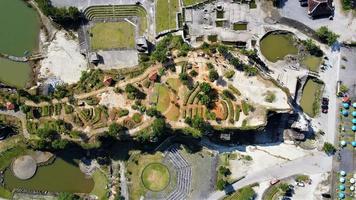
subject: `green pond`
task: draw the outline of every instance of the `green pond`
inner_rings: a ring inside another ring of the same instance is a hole
[[[21,88],[25,87],[26,83],[30,80],[31,74],[32,74],[30,66],[26,63],[16,62],[6,59],[2,58],[0,58],[0,81],[15,87]]]
[[[310,70],[316,72],[320,71],[319,70],[320,65],[322,60],[321,57],[311,56],[306,56],[303,60],[303,65],[304,65]]]
[[[293,34],[270,34],[266,36],[260,41],[260,48],[262,53],[267,59],[268,60],[272,62],[275,62],[279,60],[283,60],[284,57],[289,54],[294,55],[298,53],[298,49],[294,44]]]
[[[306,113],[311,117],[312,117],[316,116],[319,109],[319,104],[322,87],[322,84],[319,83],[311,79],[308,79],[304,87],[302,92],[302,96],[300,101],[300,105],[305,113]]]
[[[38,190],[55,192],[86,193],[90,193],[94,186],[94,182],[92,178],[88,178],[82,173],[77,165],[67,162],[61,158],[57,157],[53,164],[44,166],[38,167],[35,176],[28,180],[20,180],[14,176],[11,170],[6,170],[4,178],[5,186],[6,188],[11,190],[15,188],[24,188],[32,190]]]
[[[0,22],[1,26],[0,31],[0,52],[16,56],[23,56],[26,51],[31,52],[37,49],[40,25],[38,16],[35,10],[29,7],[21,0],[0,0]],[[0,81],[4,82],[10,85],[18,87],[24,87],[26,82],[28,82],[31,74],[30,66],[23,63],[5,61],[1,58],[0,63]]]

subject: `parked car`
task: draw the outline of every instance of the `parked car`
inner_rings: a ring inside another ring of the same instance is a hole
[[[328,109],[322,109],[322,113],[327,114],[328,113]]]
[[[303,7],[307,7],[308,5],[308,1],[306,0],[302,0],[301,2],[300,0],[300,5]]]
[[[320,195],[324,198],[331,198],[331,195],[328,193],[324,193]]]
[[[329,99],[325,97],[323,97],[322,100],[322,104],[324,105],[328,105],[329,103]]]
[[[274,185],[280,181],[279,179],[273,179],[270,181],[270,185]]]
[[[305,184],[302,182],[297,182],[296,185],[300,187],[305,187]]]

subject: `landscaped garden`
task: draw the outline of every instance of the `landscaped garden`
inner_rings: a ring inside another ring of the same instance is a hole
[[[135,44],[135,27],[131,24],[125,21],[120,22],[115,22],[97,23],[92,27],[90,31],[91,39],[90,43],[93,50],[104,49],[127,48],[134,48]]]

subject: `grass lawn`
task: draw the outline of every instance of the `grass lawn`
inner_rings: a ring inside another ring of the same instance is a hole
[[[184,7],[185,6],[187,6],[196,4],[202,2],[206,1],[204,0],[183,0]]]
[[[224,198],[224,200],[244,200],[253,199],[253,198],[256,194],[252,187],[248,186],[244,187],[240,189],[232,194]]]
[[[148,191],[145,187],[142,182],[141,175],[144,169],[148,164],[155,163],[161,163],[163,159],[163,155],[159,152],[155,154],[144,154],[140,152],[139,154],[138,152],[133,154],[127,162],[128,185],[129,189],[130,197],[130,199],[140,199],[140,197],[146,195],[144,194]]]
[[[107,178],[106,177],[104,173],[97,169],[94,173],[92,177],[94,181],[95,184],[93,189],[90,193],[95,195],[100,199],[106,199],[107,190],[105,189],[108,182]]]
[[[0,189],[0,197],[3,198],[7,199],[12,199],[11,196],[12,198],[12,194],[11,191],[8,190],[1,186]]]
[[[21,146],[23,145],[19,145],[0,153],[0,170],[3,170],[10,165],[10,164],[14,158],[24,154],[26,151],[25,147]]]
[[[91,48],[95,50],[100,49],[126,48],[135,48],[135,27],[131,24],[127,22],[109,22],[107,23],[98,23],[93,26],[90,31],[92,36],[91,41]]]
[[[247,24],[245,23],[234,23],[233,26],[233,30],[237,31],[238,30],[247,30]]]
[[[163,113],[164,112],[167,110],[170,104],[170,92],[168,88],[164,85],[160,84],[156,84],[155,87],[155,89],[158,95],[157,108],[157,110]]]
[[[322,61],[321,57],[312,56],[308,56],[304,58],[302,63],[310,70],[316,72],[320,71],[319,70],[320,64],[321,66],[321,61]]]
[[[180,115],[180,111],[178,107],[174,105],[175,106],[171,106],[171,107],[168,111],[165,116],[168,120],[174,121],[178,121]]]
[[[311,117],[315,117],[318,113],[320,109],[320,98],[322,91],[322,84],[316,82],[310,79],[307,82],[303,89],[302,98],[301,96],[300,104],[304,112],[310,116]]]
[[[172,29],[176,28],[176,14],[179,10],[179,1],[177,0],[157,0],[156,9],[156,31],[157,33],[161,32],[165,30]]]
[[[148,165],[147,165],[143,171],[142,174],[142,181],[144,186],[148,189],[152,191],[161,191],[166,188],[169,183],[170,179],[170,174],[168,168],[164,165],[160,163],[152,163]]]
[[[168,85],[173,89],[178,92],[178,90],[181,85],[181,81],[177,78],[168,78],[167,81]]]

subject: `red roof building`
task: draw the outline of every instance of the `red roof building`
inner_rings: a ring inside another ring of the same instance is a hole
[[[105,76],[103,82],[106,86],[110,86],[111,85],[113,81],[112,77],[108,76]]]
[[[332,4],[332,0],[308,0],[308,15],[313,18],[324,17],[329,17],[333,15],[334,9],[334,8]]]
[[[155,72],[149,75],[149,80],[155,82],[158,80],[158,76],[157,72]]]
[[[14,110],[15,109],[15,105],[13,103],[9,102],[7,102],[6,105],[6,109],[9,110]]]

